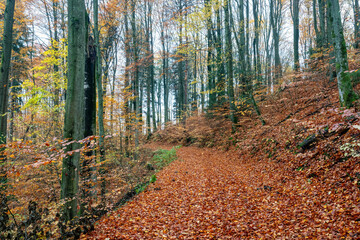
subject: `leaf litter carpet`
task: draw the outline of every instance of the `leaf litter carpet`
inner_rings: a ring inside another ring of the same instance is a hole
[[[234,152],[226,152],[210,149],[201,149],[194,147],[183,147],[177,150],[178,159],[157,174],[157,181],[123,207],[100,220],[95,226],[95,230],[81,239],[308,239],[360,239],[359,205],[355,206],[354,202],[358,201],[359,196],[353,196],[348,192],[341,192],[333,193],[316,181],[310,182],[289,172],[281,163],[273,163],[266,160],[262,161],[253,161],[246,159],[242,159]],[[172,147],[152,144],[148,147],[155,149],[161,148],[168,149]]]

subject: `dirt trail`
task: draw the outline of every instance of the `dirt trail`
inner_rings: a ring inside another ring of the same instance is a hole
[[[104,218],[96,225],[95,231],[82,238],[85,239],[235,239],[305,239],[306,237],[324,239],[339,239],[343,236],[350,240],[359,237],[355,231],[360,228],[359,221],[356,221],[350,213],[346,213],[345,206],[332,206],[330,195],[328,201],[325,193],[318,189],[317,183],[308,183],[302,179],[291,178],[282,174],[282,165],[278,163],[254,163],[237,157],[235,153],[217,151],[192,147],[182,147],[176,151],[179,159],[157,174],[157,181],[119,210]]]

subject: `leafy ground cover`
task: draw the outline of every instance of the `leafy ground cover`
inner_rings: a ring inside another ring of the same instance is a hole
[[[294,75],[288,84],[285,80],[278,92],[263,99],[258,99],[262,115],[267,124],[263,127],[246,105],[236,133],[232,132],[231,122],[221,117],[221,111],[211,113],[211,117],[203,116],[195,116],[188,119],[185,124],[171,126],[154,134],[150,148],[157,149],[181,144],[187,146],[177,150],[178,160],[172,163],[157,174],[157,180],[127,205],[96,223],[95,231],[81,238],[89,239],[262,239],[360,239],[360,163],[359,159],[360,115],[356,103],[354,108],[348,109],[339,108],[336,84],[328,81],[324,73],[298,76]]]
[[[284,163],[241,159],[235,151],[222,151],[210,149],[201,149],[194,147],[183,147],[177,151],[179,159],[157,174],[157,181],[149,186],[146,191],[139,195],[125,206],[105,217],[95,225],[95,230],[88,235],[82,237],[82,239],[234,239],[248,238],[257,239],[263,238],[268,239],[278,238],[289,239],[293,238],[300,239],[310,238],[329,239],[352,239],[360,237],[360,225],[359,190],[355,183],[344,184],[337,187],[325,186],[316,178],[307,178],[299,171],[289,171]],[[165,147],[152,144],[153,148]]]

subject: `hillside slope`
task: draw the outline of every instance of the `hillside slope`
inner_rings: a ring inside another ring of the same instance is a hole
[[[185,125],[171,126],[154,134],[154,141],[160,141],[176,145],[181,144],[185,146],[178,150],[179,159],[159,173],[156,182],[127,205],[100,221],[93,232],[82,239],[195,239],[274,238],[289,239],[293,238],[350,239],[360,239],[360,141],[360,115],[356,109],[339,109],[336,83],[330,83],[319,75],[312,75],[284,86],[280,91],[260,101],[259,105],[267,125],[263,127],[253,114],[242,117],[237,132],[231,133],[231,124],[222,117],[209,118],[204,116],[189,118]],[[164,143],[152,143],[149,148],[164,148]]]

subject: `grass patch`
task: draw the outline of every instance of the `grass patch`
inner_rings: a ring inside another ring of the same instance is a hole
[[[152,158],[151,163],[147,163],[147,168],[151,168],[156,171],[155,172],[159,171],[177,159],[176,150],[180,148],[180,146],[176,146],[178,147],[174,147],[170,150],[166,150],[162,149],[157,150]],[[134,189],[136,194],[138,194],[144,191],[150,184],[155,182],[157,178],[155,174],[153,174],[148,181],[138,184]],[[154,165],[155,167],[152,166]]]
[[[177,159],[176,150],[180,148],[180,146],[176,146],[178,147],[174,147],[170,150],[168,150],[160,149],[155,152],[155,154],[152,159],[152,163],[155,165],[157,170],[160,170],[164,168],[164,167],[168,165],[172,162]]]

